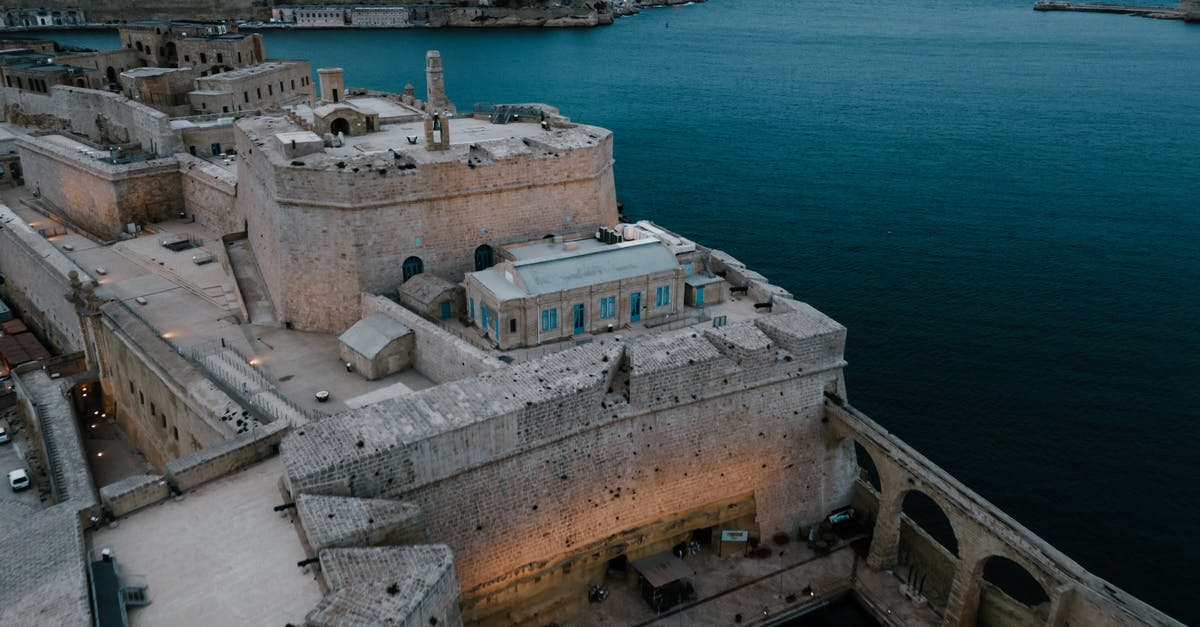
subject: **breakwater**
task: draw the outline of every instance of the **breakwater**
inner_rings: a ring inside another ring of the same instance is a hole
[[[1181,8],[1171,7],[1087,3],[1067,2],[1051,0],[1040,0],[1034,4],[1034,9],[1040,11],[1067,11],[1123,14],[1160,19],[1185,19],[1185,13]]]

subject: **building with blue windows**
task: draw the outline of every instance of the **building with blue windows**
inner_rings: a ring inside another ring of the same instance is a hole
[[[558,238],[502,248],[497,265],[465,275],[467,301],[479,308],[470,323],[502,350],[530,346],[611,331],[631,325],[653,326],[683,319],[685,269],[670,244],[642,229],[628,231],[637,240],[604,234],[567,240]]]

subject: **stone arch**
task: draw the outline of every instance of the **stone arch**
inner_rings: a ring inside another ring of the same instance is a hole
[[[138,41],[135,45],[136,49],[139,53],[144,51],[143,45],[142,42]]]
[[[338,117],[331,122],[329,131],[335,135],[341,133],[346,136],[350,136],[350,125],[347,119],[343,117]]]
[[[474,252],[474,263],[475,271],[480,271],[494,266],[494,250],[490,245],[484,244],[476,248]]]
[[[418,274],[423,273],[423,262],[419,257],[411,256],[404,260],[402,267],[403,275],[403,281],[405,282]]]
[[[167,60],[172,62],[177,60],[177,48],[175,42],[169,41],[165,47]]]
[[[878,466],[868,450],[857,441],[852,439],[855,452],[856,463],[859,469],[859,476],[877,492],[881,494],[883,490],[882,485],[881,478]]]
[[[901,499],[901,512],[955,557],[960,557],[959,536],[952,519],[941,504],[924,492],[916,489],[906,490]]]
[[[947,623],[982,627],[1013,624],[1044,625],[1049,623],[1058,583],[1038,568],[1032,568],[1018,556],[986,551],[980,558],[962,566],[956,583],[963,591],[958,608],[948,608]]]

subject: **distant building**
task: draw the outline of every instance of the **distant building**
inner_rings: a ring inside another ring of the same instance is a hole
[[[7,8],[0,11],[0,16],[4,27],[35,27],[81,25],[86,23],[84,11],[78,8],[55,9],[39,8]]]

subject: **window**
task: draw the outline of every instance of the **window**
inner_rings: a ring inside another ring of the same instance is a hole
[[[558,327],[557,313],[557,309],[546,309],[541,311],[541,330],[545,332],[553,330]]]
[[[242,56],[240,50],[237,54],[237,60],[239,64],[242,62]]]
[[[691,262],[687,262],[683,264],[683,266],[685,270],[685,275],[690,276],[692,273],[692,264]]]
[[[221,53],[217,53],[217,63],[223,63],[223,54]]]
[[[207,54],[202,52],[201,54],[200,52],[199,58],[201,63],[207,63]]]
[[[510,329],[510,333],[516,333],[517,331],[517,320],[514,318],[510,318],[510,323],[509,325]]]
[[[150,406],[152,415],[157,413],[156,408],[154,402],[151,402]]]
[[[599,310],[601,319],[616,317],[616,296],[611,296],[609,297],[601,298]]]
[[[293,92],[296,88],[295,81],[294,79],[291,79],[290,83],[290,87]]]
[[[670,285],[665,285],[656,288],[656,306],[661,307],[670,305],[671,301],[670,298]]]
[[[129,383],[130,393],[131,395],[135,393],[135,388],[134,384],[131,380]]]
[[[248,91],[244,91],[244,103],[249,103]]]
[[[488,311],[487,306],[481,303],[480,306],[480,318],[481,326],[484,330],[488,330]]]
[[[261,89],[262,88],[258,87],[256,89],[257,98],[261,100],[262,96],[261,95]]]
[[[140,404],[144,406],[145,405],[144,394],[141,392],[139,392],[139,396]]]
[[[172,427],[174,439],[177,441],[179,440],[179,435],[178,428],[176,427]]]
[[[166,429],[167,425],[166,418],[165,419],[165,414],[164,414],[160,416],[162,428]]]
[[[475,316],[475,302],[473,296],[469,299],[469,303],[468,320],[474,320]]]
[[[268,96],[273,95],[273,85],[268,84]]]

